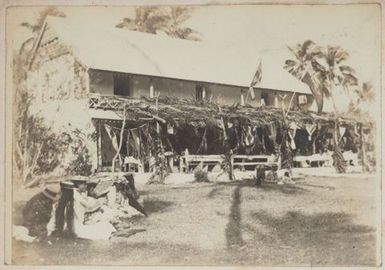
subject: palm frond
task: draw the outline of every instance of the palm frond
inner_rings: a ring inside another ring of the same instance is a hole
[[[349,86],[353,85],[357,85],[358,83],[358,78],[351,74],[343,74],[342,86],[343,85]]]
[[[356,73],[355,69],[352,68],[352,67],[345,65],[340,65],[339,68],[340,71],[345,74],[354,74]]]
[[[306,56],[307,53],[309,48],[314,45],[316,44],[311,40],[307,40],[302,44],[301,49],[301,54],[302,56]]]
[[[298,50],[292,47],[288,46],[287,47],[291,53],[295,56],[295,58],[299,60],[301,58]]]
[[[174,6],[170,8],[171,19],[172,18],[175,24],[181,24],[188,20],[190,17],[190,9],[186,7],[176,6]]]
[[[343,61],[347,60],[349,57],[349,53],[340,47],[337,47],[337,51],[335,53],[335,62],[338,64]]]
[[[47,16],[62,17],[66,17],[65,13],[64,13],[57,8],[52,6],[50,7],[49,7],[40,12],[38,19],[37,19],[35,31],[39,31],[43,25],[45,20]]]
[[[368,102],[372,102],[374,99],[375,98],[375,94],[371,82],[364,82],[362,85],[361,89],[357,92],[359,92],[359,96],[361,100]]]
[[[33,32],[35,32],[37,27],[39,26],[35,24],[34,26],[33,24],[26,22],[22,22],[20,25],[23,27],[27,28]]]
[[[120,23],[119,23],[114,27],[121,28],[126,28],[130,30],[137,30],[136,27],[136,26],[133,20],[127,17],[126,17],[122,19]]]

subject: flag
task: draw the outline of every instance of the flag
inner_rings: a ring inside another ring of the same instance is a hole
[[[118,151],[119,148],[117,140],[117,137],[112,127],[106,124],[104,126],[107,133],[111,141],[113,148],[114,146],[115,151]]]
[[[254,145],[255,137],[255,130],[253,130],[253,127],[249,126],[248,126],[244,128],[242,132],[244,145],[247,147]]]
[[[249,92],[250,90],[250,95],[253,100],[255,99],[255,95],[253,87],[257,84],[261,82],[262,76],[262,64],[260,60],[258,68],[254,76],[250,85]]]

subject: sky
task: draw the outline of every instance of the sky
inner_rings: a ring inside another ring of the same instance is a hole
[[[191,17],[185,24],[202,33],[202,41],[215,47],[237,54],[241,57],[257,57],[262,54],[267,54],[284,60],[291,57],[287,47],[310,39],[320,45],[339,45],[348,51],[351,57],[348,63],[356,69],[357,75],[362,82],[371,81],[377,91],[380,91],[381,39],[381,19],[380,6],[375,4],[366,4],[364,5],[236,5],[195,6],[191,13]],[[114,27],[122,17],[133,16],[133,7],[128,6],[120,7],[113,6],[85,7],[66,6],[58,8],[65,13],[68,19],[80,23],[90,23],[95,26],[108,27]],[[12,7],[7,10],[8,38],[14,48],[18,48],[23,40],[29,37],[30,33],[19,24],[25,21],[33,23],[43,7]]]

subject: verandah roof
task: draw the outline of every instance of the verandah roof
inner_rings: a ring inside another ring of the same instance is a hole
[[[158,106],[156,104],[156,100],[143,97],[140,99],[118,98],[111,96],[98,96],[89,106],[94,109],[113,110],[122,118],[123,107],[126,107],[127,119],[142,121],[150,121],[157,120],[164,123],[183,122],[193,122],[201,126],[207,125],[210,121],[224,119],[232,121],[239,121],[242,125],[263,126],[275,122],[288,123],[295,122],[300,128],[307,124],[312,124],[316,123],[331,124],[336,120],[334,114],[326,114],[318,115],[312,112],[308,112],[299,110],[289,110],[286,120],[281,108],[266,106],[255,107],[234,105],[235,106],[222,106],[212,103],[204,103],[194,100],[165,97],[159,97]],[[353,119],[345,117],[339,117],[340,124],[368,123],[359,119]]]

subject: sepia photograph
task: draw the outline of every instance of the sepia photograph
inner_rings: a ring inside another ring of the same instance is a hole
[[[380,3],[317,4],[201,3],[129,2],[117,5],[76,5],[57,3],[38,5],[30,3],[18,5],[9,2],[4,10],[5,32],[5,181],[4,242],[5,264],[15,266],[239,266],[266,267],[382,267],[382,185],[381,180],[382,92],[382,42],[383,8]]]

